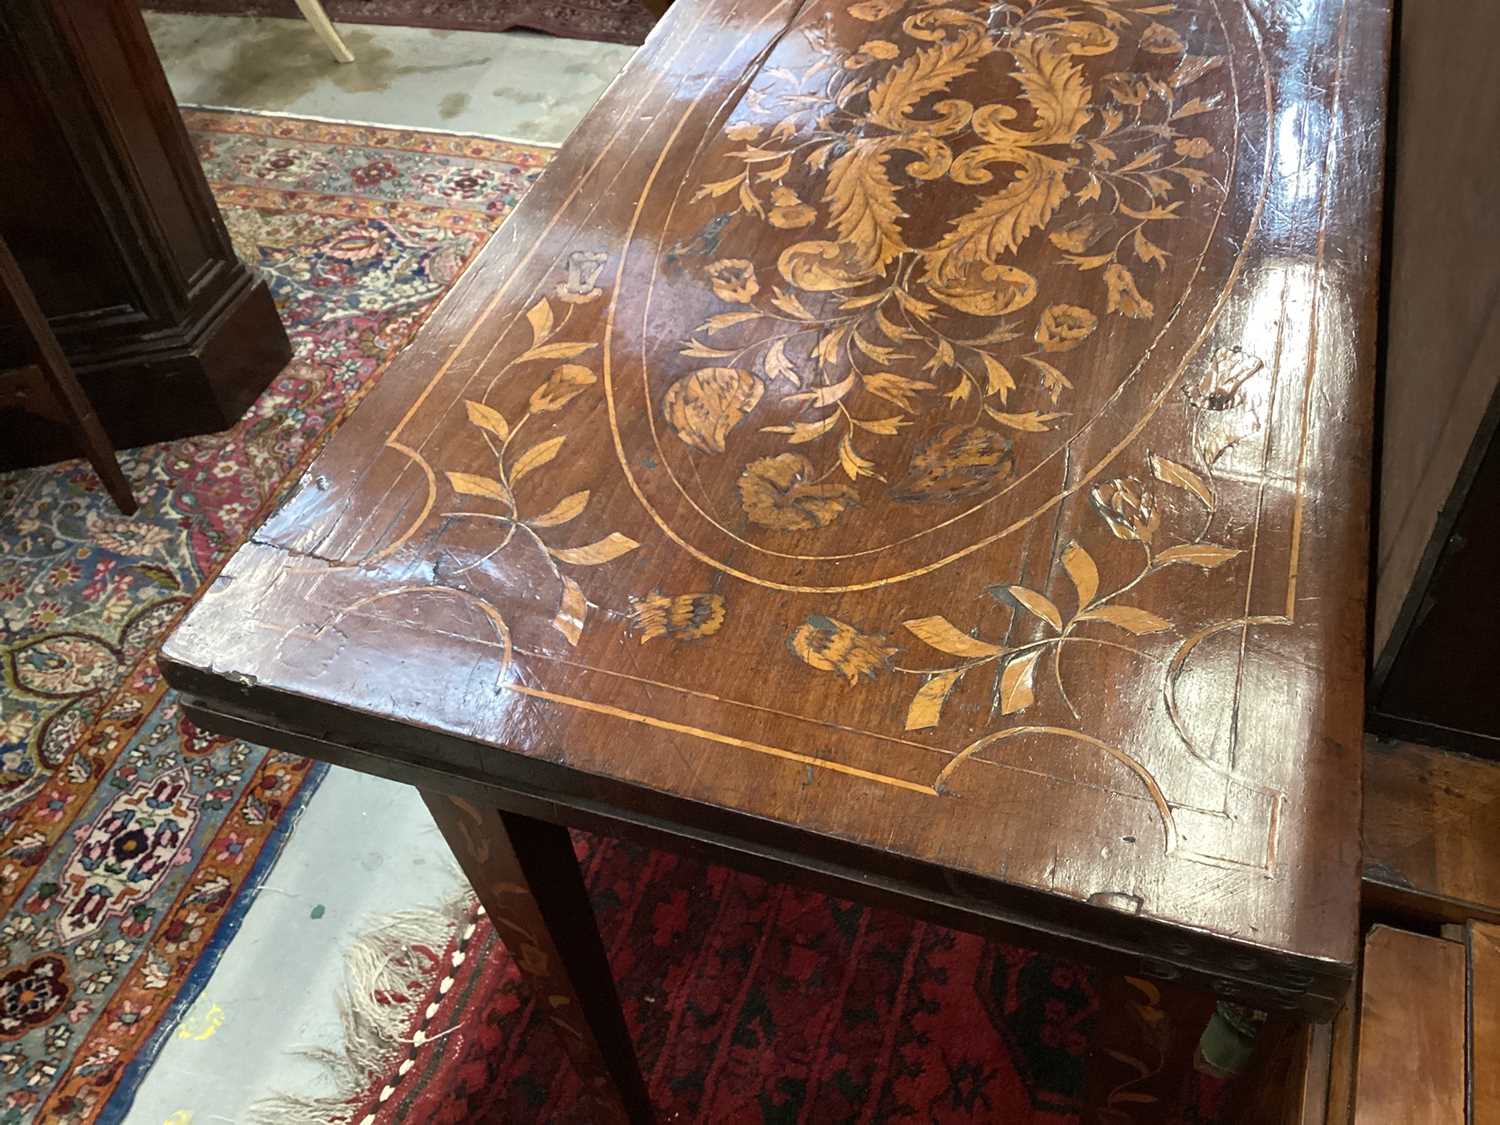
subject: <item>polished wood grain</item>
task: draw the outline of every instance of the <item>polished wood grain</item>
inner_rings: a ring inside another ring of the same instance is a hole
[[[1461,1125],[1465,1120],[1465,960],[1463,944],[1376,925],[1366,938],[1362,978],[1355,1119],[1358,1125]]]
[[[1500,783],[1500,764],[1410,743],[1385,743],[1371,738],[1368,742],[1364,775],[1363,854],[1363,895],[1366,905],[1375,915],[1408,919],[1414,924],[1463,923],[1472,918],[1500,923]]]
[[[1500,925],[1488,923],[1471,923],[1466,930],[1469,959],[1469,1026],[1468,1031],[1469,1125],[1494,1125],[1500,1121]]]
[[[579,1075],[590,1121],[606,1123],[649,1120],[649,1101],[618,1000],[606,955],[592,920],[592,910],[567,829],[525,817],[518,817],[476,806],[462,798],[439,794],[424,794],[428,807],[495,927],[533,991],[544,1022],[555,1033]]]
[[[242,548],[164,649],[163,667],[199,717],[460,795],[483,788],[494,808],[535,804],[544,820],[633,824],[1020,931],[1279,1010],[1332,1014],[1356,962],[1365,553],[1371,414],[1371,349],[1387,12],[1382,4],[1316,0],[1296,8],[1211,0],[1167,4],[765,3],[705,0],[676,5],[495,239],[275,516]]]
[[[1351,1125],[1353,1118],[1355,1085],[1357,1072],[1358,1026],[1357,994],[1352,994],[1349,1002],[1338,1012],[1331,1026],[1327,1075],[1327,1093],[1324,1119],[1328,1125]]]

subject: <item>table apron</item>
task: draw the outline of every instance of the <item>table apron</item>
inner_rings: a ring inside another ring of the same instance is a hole
[[[900,911],[941,925],[1083,961],[1107,971],[1177,982],[1297,1020],[1327,1021],[1343,1006],[1354,975],[1352,966],[1284,956],[1273,962],[1263,949],[1252,950],[1261,972],[1236,970],[1231,951],[1189,957],[1173,951],[1173,934],[1186,934],[1197,948],[1209,939],[1234,948],[1228,940],[1094,907],[1081,908],[1119,929],[1090,929],[1072,920],[1040,917],[962,890],[963,873],[942,872],[947,890],[775,845],[723,829],[670,820],[578,795],[544,792],[532,782],[471,774],[376,752],[231,710],[218,701],[183,693],[179,704],[195,723],[214,732],[301,754],[307,757],[571,828],[624,838],[875,907]],[[720,825],[734,822],[721,814]]]

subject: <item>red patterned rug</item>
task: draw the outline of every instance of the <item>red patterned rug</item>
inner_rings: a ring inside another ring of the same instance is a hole
[[[604,837],[575,834],[575,842],[658,1121],[720,1125],[771,1125],[896,1122],[1064,1125],[1076,1122],[1095,1067],[1107,1065],[1115,1123],[1214,1122],[1221,1087],[1190,1072],[1167,1080],[1181,1091],[1181,1107],[1171,1111],[1139,1086],[1158,1076],[1165,1053],[1195,1039],[1198,1026],[1176,1028],[1149,982],[1134,982],[1142,1024],[1114,1049],[1101,1051],[1093,1033],[1101,1010],[1096,976],[1070,962]],[[340,1088],[332,1097],[308,1098],[284,1093],[258,1104],[253,1120],[264,1123],[345,1121],[362,1125],[501,1123],[590,1125],[577,1080],[549,1029],[534,1013],[513,962],[481,909],[467,898],[443,916],[402,915],[357,940],[344,1007],[347,1040],[341,1052],[321,1052]]]
[[[325,0],[325,9],[335,22],[499,32],[515,28],[531,29],[565,37],[640,45],[656,20],[640,0]],[[210,14],[301,18],[293,0],[143,0],[142,6],[151,10]]]
[[[142,504],[137,517],[121,519],[86,465],[75,462],[0,476],[0,1122],[112,1122],[124,1119],[135,1083],[211,969],[323,769],[295,756],[201,734],[183,720],[154,667],[155,648],[178,614],[410,335],[539,172],[552,150],[451,135],[337,125],[287,118],[189,111],[185,116],[239,252],[267,276],[294,345],[294,359],[238,425],[228,432],[128,451],[120,458]]]

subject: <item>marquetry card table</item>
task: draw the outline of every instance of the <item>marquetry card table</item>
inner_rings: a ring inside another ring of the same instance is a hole
[[[165,674],[206,727],[416,784],[598,1099],[600,1116],[649,1112],[565,826],[631,835],[1225,998],[1284,1020],[1326,1020],[1342,1002],[1356,963],[1365,584],[1388,7],[1382,0],[679,0],[490,244],[273,516],[241,547],[162,651]]]

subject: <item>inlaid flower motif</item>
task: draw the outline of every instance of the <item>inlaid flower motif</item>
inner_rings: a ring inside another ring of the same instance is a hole
[[[1114,479],[1090,490],[1090,501],[1117,538],[1150,543],[1160,523],[1160,514],[1151,491],[1136,479],[1127,477]]]
[[[725,129],[724,134],[727,139],[735,141],[752,141],[758,138],[761,131],[760,127],[752,122],[742,121],[730,125]]]
[[[753,523],[779,530],[809,530],[828,526],[848,508],[858,503],[858,492],[850,485],[839,481],[819,482],[812,462],[800,454],[784,453],[751,461],[738,481],[744,513]]]
[[[823,615],[812,615],[788,637],[789,648],[800,659],[815,669],[841,674],[851,686],[857,684],[861,676],[872,680],[887,667],[898,649],[890,644],[884,635],[862,633],[851,625]]]
[[[1117,262],[1108,266],[1104,272],[1104,281],[1107,288],[1107,311],[1118,312],[1128,317],[1138,319],[1154,316],[1154,307],[1151,301],[1142,296],[1130,271]]]
[[[1174,150],[1177,155],[1192,159],[1203,159],[1213,154],[1214,148],[1211,142],[1202,137],[1180,138],[1174,143]]]
[[[543,413],[557,411],[597,381],[597,377],[587,368],[577,364],[564,364],[555,368],[547,380],[533,392],[528,403],[532,413]]]
[[[1062,352],[1074,348],[1092,333],[1097,328],[1097,316],[1088,309],[1069,304],[1056,304],[1047,308],[1043,313],[1035,333],[1035,339],[1045,352]]]
[[[772,193],[772,208],[768,217],[770,224],[781,229],[795,229],[807,226],[815,220],[817,213],[815,209],[802,201],[795,191],[787,187],[778,187]]]
[[[683,442],[707,453],[724,453],[728,433],[760,402],[765,385],[750,372],[733,368],[715,367],[701,369],[673,383],[663,398],[663,414]]]
[[[722,300],[733,303],[749,303],[761,289],[756,277],[754,265],[746,259],[722,259],[709,265],[706,272],[713,292]]]
[[[914,454],[909,470],[892,488],[892,498],[910,502],[953,500],[979,494],[1010,475],[1014,465],[1012,440],[994,431],[976,424],[948,426]]]
[[[631,599],[632,608],[630,612],[631,625],[642,644],[657,637],[667,636],[675,640],[691,640],[712,635],[720,629],[725,619],[726,609],[724,598],[718,594],[706,593],[668,596],[654,590],[650,595]]]
[[[1048,235],[1049,240],[1055,247],[1068,253],[1079,254],[1085,253],[1113,223],[1109,215],[1089,214],[1070,222]]]
[[[1177,31],[1159,22],[1152,22],[1141,35],[1140,46],[1143,51],[1159,54],[1173,54],[1185,50],[1185,42]]]

